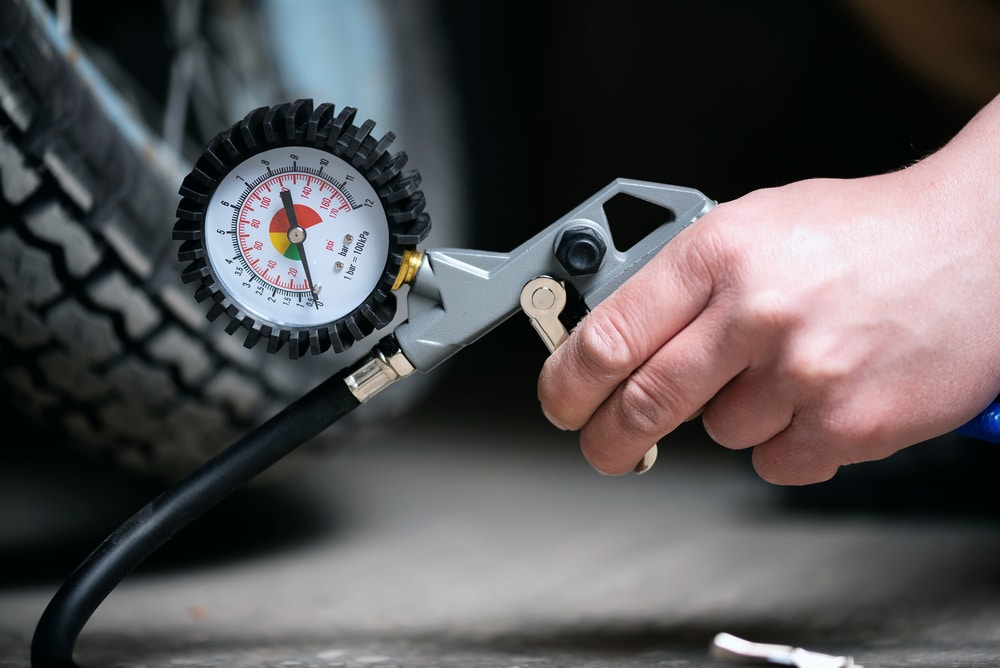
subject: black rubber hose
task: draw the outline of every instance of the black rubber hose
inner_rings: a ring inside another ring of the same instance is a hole
[[[190,474],[160,494],[107,537],[75,570],[55,594],[43,613],[36,627],[31,646],[31,668],[79,668],[73,659],[74,643],[90,617],[120,581],[160,546],[201,515],[257,475],[357,407],[359,403],[344,382],[348,369],[327,380],[246,436],[237,441]]]

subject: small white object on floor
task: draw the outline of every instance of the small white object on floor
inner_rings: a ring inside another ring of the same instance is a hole
[[[835,656],[811,651],[791,646],[751,642],[728,633],[720,633],[715,636],[710,651],[711,657],[745,665],[782,665],[797,668],[864,668],[854,663],[853,658],[848,656]]]

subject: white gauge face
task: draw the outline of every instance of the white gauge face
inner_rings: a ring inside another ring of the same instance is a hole
[[[349,164],[327,151],[301,146],[288,146],[264,151],[240,163],[222,179],[206,207],[204,229],[206,254],[223,291],[248,314],[284,327],[313,327],[325,325],[353,311],[373,291],[385,269],[390,243],[388,224],[381,202],[368,180]]]

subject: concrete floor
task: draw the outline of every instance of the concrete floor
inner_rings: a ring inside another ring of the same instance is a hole
[[[960,500],[962,487],[923,482],[916,491],[887,487],[875,468],[854,467],[866,477],[792,496],[755,478],[745,455],[702,446],[693,427],[661,446],[660,462],[646,476],[610,478],[594,474],[579,456],[573,436],[548,428],[538,417],[496,421],[483,414],[448,419],[432,412],[387,429],[376,438],[274,483],[241,491],[184,531],[119,586],[91,619],[78,641],[76,658],[88,667],[249,666],[398,667],[725,666],[707,655],[709,643],[718,631],[852,657],[862,666],[1000,666],[1000,530],[978,501],[951,504],[949,512],[868,512],[856,501],[903,496]],[[0,668],[26,666],[33,625],[64,576],[114,525],[145,503],[144,490],[111,484],[83,461],[47,452],[0,467],[3,571],[0,581]]]

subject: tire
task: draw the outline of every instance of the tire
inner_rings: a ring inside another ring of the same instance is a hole
[[[44,5],[27,0],[0,0],[0,267],[0,390],[9,404],[74,447],[113,462],[130,475],[176,479],[341,368],[362,356],[388,329],[378,332],[344,352],[297,360],[242,347],[242,338],[226,335],[221,324],[209,323],[191,288],[181,283],[176,243],[171,238],[180,181],[197,156],[167,147],[149,128],[147,100],[121,72],[98,71],[88,51],[62,36]],[[464,236],[457,226],[460,169],[447,136],[452,123],[448,81],[426,34],[430,27],[424,3],[402,3],[379,15],[389,43],[396,45],[400,73],[389,85],[397,99],[407,99],[417,89],[433,91],[436,108],[416,108],[407,127],[377,127],[396,132],[400,146],[423,176],[436,240],[459,245]],[[418,378],[388,390],[301,450],[322,456],[363,435],[364,427],[384,424],[407,411],[432,381]],[[184,136],[185,146],[203,146],[207,138]],[[329,99],[336,104],[358,106],[360,115],[372,115],[353,101]],[[226,127],[250,109],[231,110]],[[290,100],[304,91],[281,90]],[[247,100],[255,105],[288,100]]]

